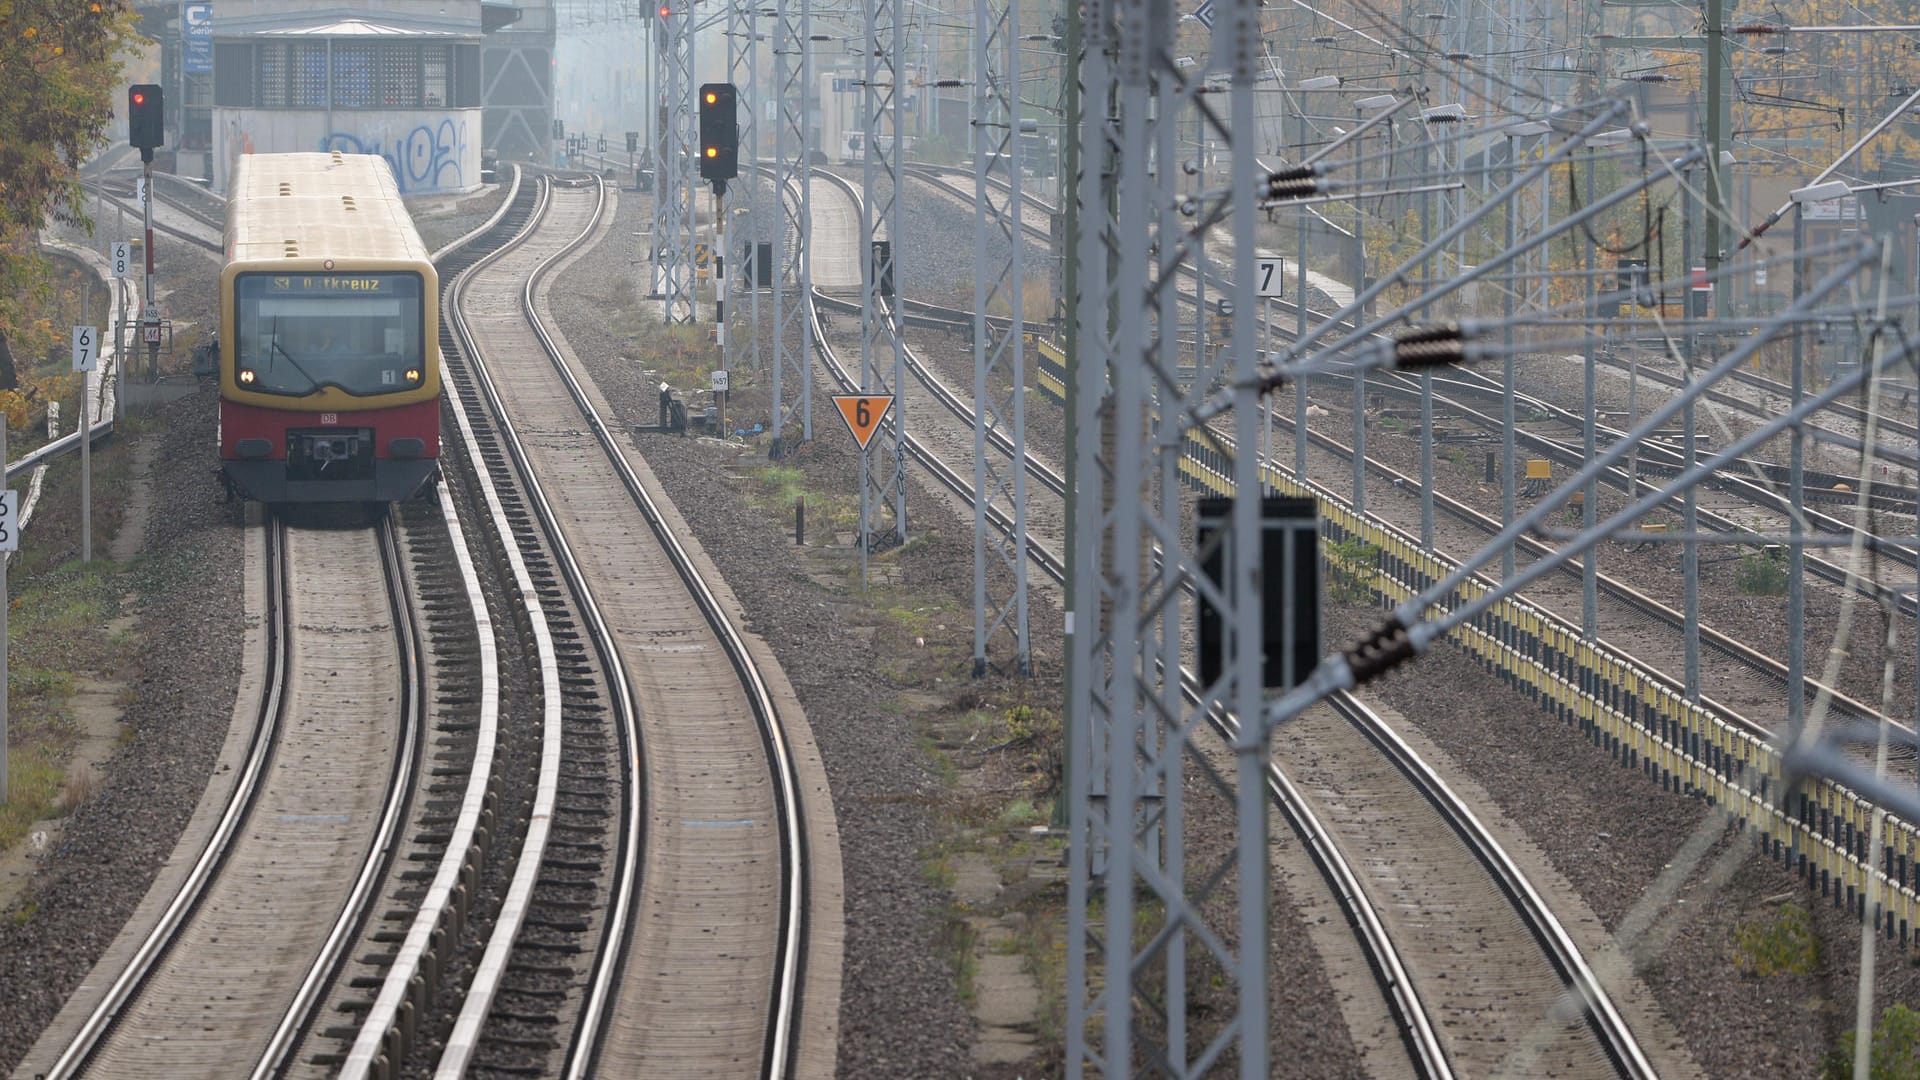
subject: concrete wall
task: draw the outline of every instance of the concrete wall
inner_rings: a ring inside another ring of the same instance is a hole
[[[392,167],[403,195],[467,193],[480,187],[482,109],[384,111],[380,110],[263,110],[215,108],[213,119],[215,172],[213,184],[215,191],[226,192],[232,159],[239,154],[333,150],[381,154]]]

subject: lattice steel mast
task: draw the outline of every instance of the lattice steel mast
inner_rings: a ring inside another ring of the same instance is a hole
[[[723,363],[730,370],[736,366],[737,357],[744,356],[749,370],[759,370],[757,283],[748,285],[749,269],[758,235],[758,186],[752,167],[757,158],[755,143],[756,113],[760,104],[755,83],[755,13],[745,0],[728,0],[726,31],[728,81],[736,86],[738,144],[744,166],[740,180],[729,185],[728,197],[722,201],[723,210],[732,219],[720,224],[720,235],[728,238],[727,248],[715,252],[727,272],[716,280],[724,282],[720,299],[729,323],[738,321],[733,299],[742,295],[755,298],[744,349],[730,332],[723,334]]]
[[[1216,0],[1209,73],[1228,77],[1225,94],[1193,95],[1173,59],[1174,13],[1168,0],[1091,0],[1086,4],[1078,207],[1075,387],[1078,425],[1074,635],[1068,720],[1077,754],[1070,772],[1068,1075],[1127,1076],[1138,1061],[1177,1078],[1203,1075],[1231,1048],[1248,1080],[1267,1076],[1266,736],[1261,722],[1261,619],[1256,558],[1227,558],[1221,588],[1209,586],[1180,530],[1167,528],[1172,499],[1154,499],[1154,485],[1172,474],[1185,437],[1183,416],[1216,379],[1232,388],[1231,437],[1240,448],[1257,446],[1259,418],[1256,369],[1254,88],[1259,41],[1256,0]],[[1206,735],[1201,711],[1215,705],[1249,720],[1232,743],[1238,844],[1222,866],[1188,865],[1179,844],[1178,796],[1185,758]],[[1186,385],[1168,360],[1181,356],[1177,324],[1148,319],[1212,230],[1224,225],[1233,237],[1231,338]],[[1192,704],[1179,695],[1179,670],[1164,664],[1189,582],[1220,611],[1229,645],[1221,677]],[[1153,152],[1167,144],[1154,129],[1195,115],[1232,162],[1227,188],[1209,190],[1211,170],[1182,192],[1182,170]],[[1178,1003],[1192,963],[1213,965],[1231,986],[1234,1004],[1199,1030]],[[1237,499],[1223,529],[1234,552],[1258,552],[1261,508],[1255,498]],[[1259,491],[1256,455],[1237,453],[1230,469],[1239,492]],[[1177,115],[1154,115],[1157,88],[1171,81]],[[1179,206],[1187,228],[1166,230],[1160,210]]]
[[[1027,605],[1027,570],[1025,399],[1022,158],[1019,134],[1019,0],[976,0],[974,29],[976,84],[975,224],[974,429],[974,581],[975,604],[974,675],[986,673],[990,641],[1003,634],[1011,635],[1016,669],[1023,675],[1032,672]],[[1013,447],[1010,459],[989,448],[989,435],[996,432],[1006,437]],[[1002,193],[988,179],[995,169],[1003,169],[1008,188]],[[996,509],[1013,527],[1004,531],[989,518]],[[1001,303],[1009,313],[1004,325],[989,315]],[[1004,254],[996,253],[990,241],[1007,245]],[[1011,590],[1000,583],[1011,574]]]
[[[693,97],[695,90],[692,59],[691,8],[683,6],[687,0],[672,0],[656,23],[659,61],[665,76],[659,156],[656,160],[655,225],[661,268],[659,287],[667,323],[690,323],[695,320],[692,251],[696,197],[693,155],[697,146]]]
[[[772,402],[771,406],[772,456],[779,458],[785,453],[786,421],[798,412],[804,442],[811,441],[811,360],[814,344],[813,327],[809,318],[811,285],[809,200],[811,189],[812,134],[806,121],[811,75],[811,0],[778,0],[773,46],[778,110],[773,168],[775,184],[774,201],[778,208],[774,240]]]
[[[862,176],[861,235],[868,243],[862,259],[861,391],[870,394],[894,394],[894,404],[862,458],[861,541],[864,553],[903,543],[908,539],[905,495],[906,403],[904,398],[905,356],[898,296],[897,249],[894,240],[901,236],[899,199],[902,119],[899,58],[904,50],[904,27],[896,0],[866,0],[862,113],[865,154]]]

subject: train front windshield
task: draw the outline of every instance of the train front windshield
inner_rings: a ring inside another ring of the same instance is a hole
[[[416,272],[246,273],[235,278],[235,377],[240,389],[298,397],[331,387],[356,395],[395,393],[420,387],[425,374],[423,277]]]

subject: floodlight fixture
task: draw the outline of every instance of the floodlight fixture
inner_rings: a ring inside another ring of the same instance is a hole
[[[1361,110],[1370,111],[1387,108],[1396,104],[1398,99],[1393,94],[1379,94],[1357,99],[1354,103],[1355,107]]]
[[[1840,198],[1851,193],[1851,187],[1844,181],[1829,181],[1791,190],[1789,194],[1790,200],[1796,204],[1820,203]]]
[[[1544,135],[1552,131],[1552,126],[1544,121],[1534,120],[1520,123],[1508,128],[1506,133],[1515,137],[1527,137]]]
[[[1341,85],[1342,80],[1339,76],[1327,75],[1312,77],[1301,81],[1291,89],[1298,91],[1313,91],[1334,89]]]

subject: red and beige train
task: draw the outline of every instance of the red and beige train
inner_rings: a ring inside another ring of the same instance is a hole
[[[228,196],[224,271],[221,277],[219,454],[227,491],[271,504],[388,501],[409,498],[436,475],[440,445],[439,293],[437,275],[384,158],[334,153],[246,154],[237,160]]]

